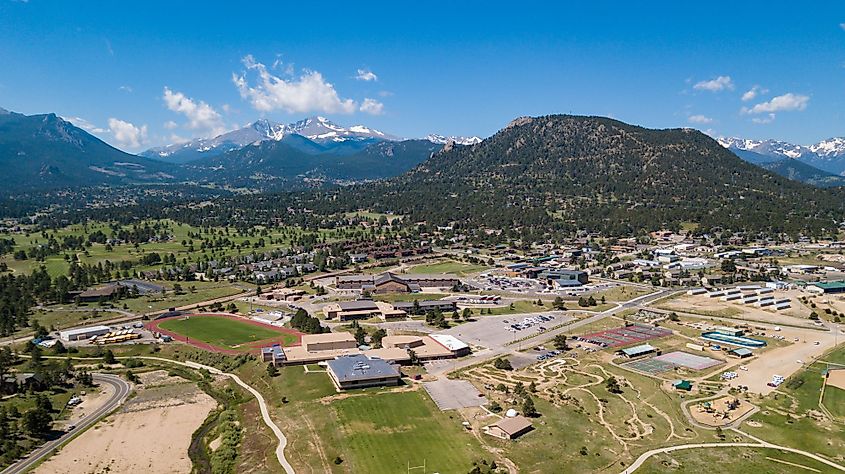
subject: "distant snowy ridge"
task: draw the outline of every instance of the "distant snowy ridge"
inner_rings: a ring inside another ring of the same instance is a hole
[[[753,140],[734,137],[721,137],[716,140],[725,148],[752,152],[766,156],[795,159],[832,173],[841,175],[845,175],[845,138],[841,137],[830,138],[811,145],[799,145],[777,140]]]
[[[438,144],[446,144],[450,142],[460,145],[474,145],[481,142],[483,140],[479,137],[475,136],[468,137],[460,136],[445,136],[437,134],[430,134],[425,137],[425,139],[433,143]]]

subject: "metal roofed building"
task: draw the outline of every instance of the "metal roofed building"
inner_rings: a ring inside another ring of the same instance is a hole
[[[368,356],[357,354],[341,356],[327,362],[327,371],[335,386],[340,390],[344,390],[377,386],[390,386],[399,384],[401,374],[398,367],[381,359],[366,357]]]
[[[649,344],[644,344],[620,350],[619,353],[623,355],[628,358],[638,357],[653,353],[658,352],[657,348]]]
[[[830,282],[820,282],[812,283],[807,285],[807,290],[814,293],[825,294],[837,293],[841,293],[845,292],[845,281],[832,281]]]
[[[65,341],[75,341],[88,339],[93,336],[97,336],[109,333],[111,330],[108,326],[102,325],[72,329],[60,332],[60,338]]]

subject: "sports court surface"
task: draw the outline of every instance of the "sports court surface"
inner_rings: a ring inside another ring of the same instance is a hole
[[[653,374],[657,374],[669,371],[679,367],[684,367],[693,370],[702,370],[724,363],[716,359],[692,354],[680,351],[676,351],[651,358],[638,360],[623,364],[626,367],[642,372]]]
[[[671,335],[672,331],[664,328],[634,324],[632,325],[578,336],[574,336],[576,340],[587,342],[607,348],[633,344],[644,341]]]
[[[437,406],[442,411],[453,409],[481,406],[489,402],[470,382],[463,380],[451,380],[443,378],[436,381],[430,382],[425,382],[423,386]]]

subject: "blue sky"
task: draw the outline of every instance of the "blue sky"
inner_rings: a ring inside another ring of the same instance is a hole
[[[54,112],[81,124],[114,146],[135,151],[189,137],[211,135],[262,118],[286,122],[312,115],[325,115],[344,125],[363,123],[400,136],[417,137],[430,133],[489,136],[517,116],[562,113],[610,116],[631,123],[658,128],[692,126],[716,135],[782,139],[805,144],[845,134],[845,2],[813,2],[811,9],[798,2],[710,2],[679,6],[674,2],[581,2],[570,7],[527,2],[378,3],[282,2],[89,2],[0,0],[0,107],[28,114]]]

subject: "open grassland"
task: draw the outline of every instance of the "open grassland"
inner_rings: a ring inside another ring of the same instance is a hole
[[[774,392],[762,399],[752,401],[760,406],[761,411],[752,416],[742,427],[743,431],[773,443],[813,452],[843,462],[842,454],[845,450],[845,425],[841,419],[833,420],[821,411],[819,404],[823,384],[822,373],[828,366],[823,362],[817,362],[791,376]],[[845,359],[845,346],[829,353],[821,360],[840,363]],[[835,417],[843,411],[836,406],[831,412]]]
[[[409,463],[413,466],[427,465],[427,472],[468,472],[474,459],[479,457],[477,440],[461,426],[461,418],[452,419],[438,410],[425,392],[418,390],[398,393],[383,392],[376,395],[353,396],[332,402],[331,407],[337,414],[349,464],[348,468],[353,472],[382,473],[403,472]]]
[[[831,386],[826,386],[823,397],[823,403],[825,407],[837,420],[845,422],[845,390]]]
[[[276,331],[256,325],[227,318],[210,316],[196,316],[188,318],[177,318],[166,320],[160,323],[160,328],[219,347],[229,349],[236,349],[248,343],[274,338],[280,338],[287,345],[294,343],[296,338],[292,335]]]
[[[620,302],[627,301],[631,299],[651,293],[654,291],[653,289],[630,285],[619,285],[590,295],[600,302],[603,296],[607,302]]]
[[[644,463],[636,472],[644,474],[650,474],[710,472],[714,470],[714,466],[718,466],[718,472],[726,474],[762,473],[773,474],[791,474],[799,472],[814,473],[826,473],[839,472],[824,464],[806,457],[788,452],[782,452],[774,449],[752,448],[737,448],[726,447],[715,449],[711,448],[683,450],[654,456]]]
[[[489,269],[490,267],[483,265],[472,264],[450,260],[446,261],[424,264],[414,266],[409,269],[409,273],[434,274],[453,274],[462,276],[483,271]]]

